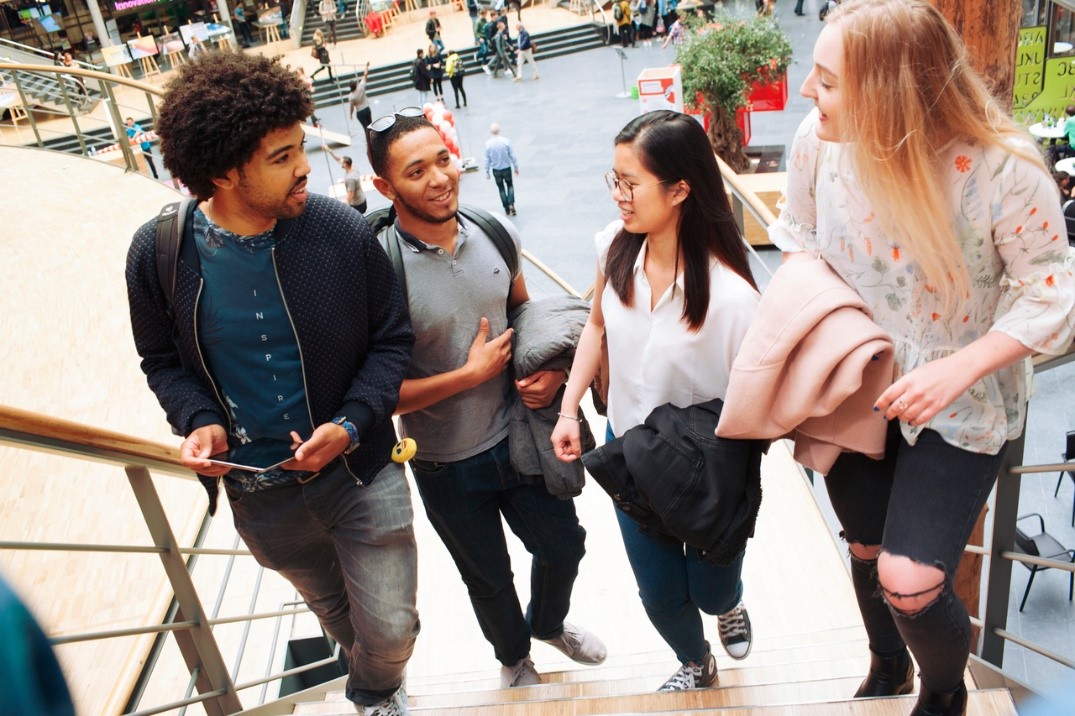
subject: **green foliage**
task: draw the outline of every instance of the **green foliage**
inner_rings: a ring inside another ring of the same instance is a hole
[[[745,105],[747,90],[755,81],[772,79],[786,72],[792,53],[791,45],[785,34],[771,19],[759,17],[748,21],[722,12],[715,14],[713,21],[705,22],[693,17],[684,19],[689,32],[685,41],[677,50],[677,61],[681,65],[684,96],[689,103],[699,91],[713,109],[721,108],[732,117],[738,108]]]

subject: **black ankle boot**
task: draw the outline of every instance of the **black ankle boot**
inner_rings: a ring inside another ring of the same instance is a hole
[[[965,684],[961,683],[958,688],[952,691],[935,693],[925,687],[921,687],[915,708],[911,711],[911,716],[962,716],[966,715],[968,695]]]
[[[871,650],[871,660],[869,673],[855,693],[854,698],[889,696],[909,694],[913,689],[914,681],[914,669],[909,653],[906,649],[896,656],[882,657]]]

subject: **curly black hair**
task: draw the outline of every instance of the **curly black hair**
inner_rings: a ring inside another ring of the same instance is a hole
[[[313,103],[306,86],[295,74],[264,57],[227,52],[208,54],[180,68],[166,90],[157,125],[165,167],[201,200],[208,200],[215,192],[214,179],[249,161],[265,136],[270,132],[292,126],[313,113]]]

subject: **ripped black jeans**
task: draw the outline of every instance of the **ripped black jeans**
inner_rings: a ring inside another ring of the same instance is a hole
[[[969,452],[948,444],[933,430],[924,430],[913,447],[907,443],[894,420],[888,428],[885,458],[879,462],[858,454],[842,454],[826,477],[827,490],[847,542],[881,546],[883,551],[944,570],[945,585],[939,597],[913,616],[899,613],[886,604],[877,579],[877,560],[861,560],[852,555],[852,579],[872,651],[882,655],[893,655],[907,646],[920,666],[923,685],[936,692],[952,690],[962,681],[970,647],[971,632],[968,614],[952,589],[952,580],[968,538],[994,484],[1004,453],[986,455]]]

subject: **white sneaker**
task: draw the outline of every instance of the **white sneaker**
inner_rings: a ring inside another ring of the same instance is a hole
[[[409,716],[410,712],[405,688],[402,684],[391,696],[376,704],[365,706],[356,703],[356,711],[364,716]]]
[[[689,662],[681,666],[657,691],[661,692],[684,691],[708,687],[717,681],[717,666],[712,651],[708,651],[700,664]]]
[[[744,603],[741,599],[738,604],[730,611],[718,616],[718,629],[721,642],[728,655],[737,660],[745,659],[749,655],[752,645],[752,632],[751,623]]]
[[[537,672],[533,662],[528,655],[512,666],[501,666],[501,688],[504,689],[522,686],[529,686],[541,683],[539,674]]]
[[[564,621],[562,634],[557,638],[542,641],[557,649],[573,660],[579,663],[593,665],[600,664],[606,660],[607,652],[604,643],[595,634]]]

